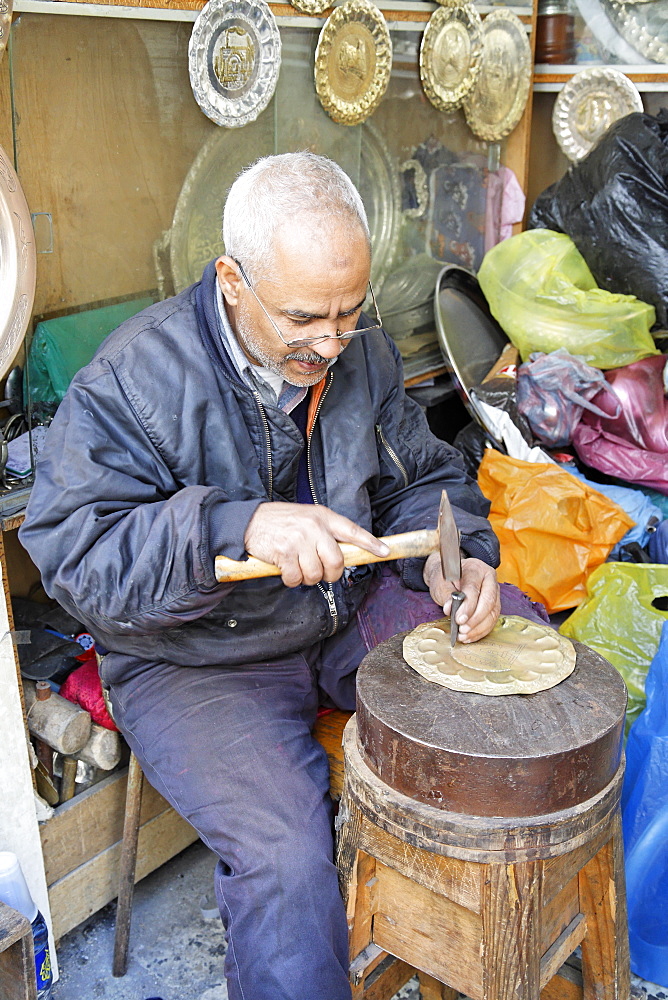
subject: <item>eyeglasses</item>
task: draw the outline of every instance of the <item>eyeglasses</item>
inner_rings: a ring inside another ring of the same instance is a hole
[[[378,329],[382,329],[382,322],[371,283],[369,281],[369,289],[377,322],[370,326],[348,331],[337,330],[335,334],[326,335],[309,338],[302,338],[286,340],[279,328],[268,312],[262,301],[253,288],[249,279],[239,261],[234,259],[239,269],[240,274],[246,285],[255,298],[280,339],[289,348],[309,347],[326,340],[348,340]]]

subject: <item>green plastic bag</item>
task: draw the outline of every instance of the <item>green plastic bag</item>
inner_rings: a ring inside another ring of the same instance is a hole
[[[658,648],[663,624],[668,620],[668,602],[668,565],[624,563],[609,562],[598,567],[587,579],[587,597],[561,626],[560,632],[595,649],[615,666],[625,680],[629,694],[627,713],[627,730],[643,709],[645,702],[645,677]],[[659,608],[652,603],[658,599]]]
[[[106,336],[123,322],[154,302],[153,297],[142,297],[41,322],[36,326],[28,357],[30,390],[29,395],[32,403],[60,404],[74,375],[91,360],[97,349]],[[24,395],[28,398],[26,387],[28,381],[24,379]]]
[[[654,307],[640,301],[633,296],[614,293],[599,289],[584,259],[569,236],[544,229],[536,229],[519,234],[498,244],[485,255],[478,274],[479,282],[493,314],[525,361],[534,350],[549,353],[562,347],[600,369],[621,367],[658,353],[649,330],[656,320]]]

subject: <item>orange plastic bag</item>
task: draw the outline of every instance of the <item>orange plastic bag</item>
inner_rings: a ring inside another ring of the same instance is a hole
[[[633,521],[620,506],[555,465],[530,463],[508,457],[493,449],[487,449],[479,469],[478,482],[483,493],[491,502],[490,521],[501,545],[501,562],[498,572],[499,580],[515,584],[534,600],[541,601],[550,613],[577,606],[586,596],[585,586],[588,575],[605,560],[613,547],[633,525]]]

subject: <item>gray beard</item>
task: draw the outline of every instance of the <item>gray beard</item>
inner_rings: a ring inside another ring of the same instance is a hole
[[[270,356],[264,348],[257,342],[253,331],[247,328],[244,316],[237,314],[237,337],[244,350],[264,367],[278,375],[290,384],[299,387],[308,386],[321,381],[323,375],[311,376],[305,373],[302,377],[289,376],[286,372],[287,362],[294,360],[314,364],[321,364],[326,361],[327,370],[338,360],[338,356],[327,361],[317,354],[302,348],[284,356],[280,361]]]

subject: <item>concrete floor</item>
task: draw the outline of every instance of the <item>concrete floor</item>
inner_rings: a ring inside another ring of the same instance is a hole
[[[215,857],[201,842],[197,842],[139,883],[135,890],[130,941],[128,973],[118,980],[111,975],[114,931],[115,903],[110,904],[93,917],[62,938],[58,950],[60,978],[53,988],[53,1000],[227,1000],[228,995],[223,976],[224,933],[213,896],[213,876]],[[398,993],[396,1000],[420,1000],[416,982]]]
[[[118,979],[111,976],[114,930],[115,902],[62,938],[58,950],[60,978],[53,988],[53,1000],[227,1000],[228,995],[223,976],[224,934],[213,896],[213,873],[216,858],[200,841],[136,885],[134,901],[128,971],[125,977]],[[634,975],[632,996],[637,1000],[668,1000],[668,989],[643,981]],[[411,981],[394,1000],[421,1000],[417,981]],[[577,968],[578,963],[575,959],[568,963]]]

